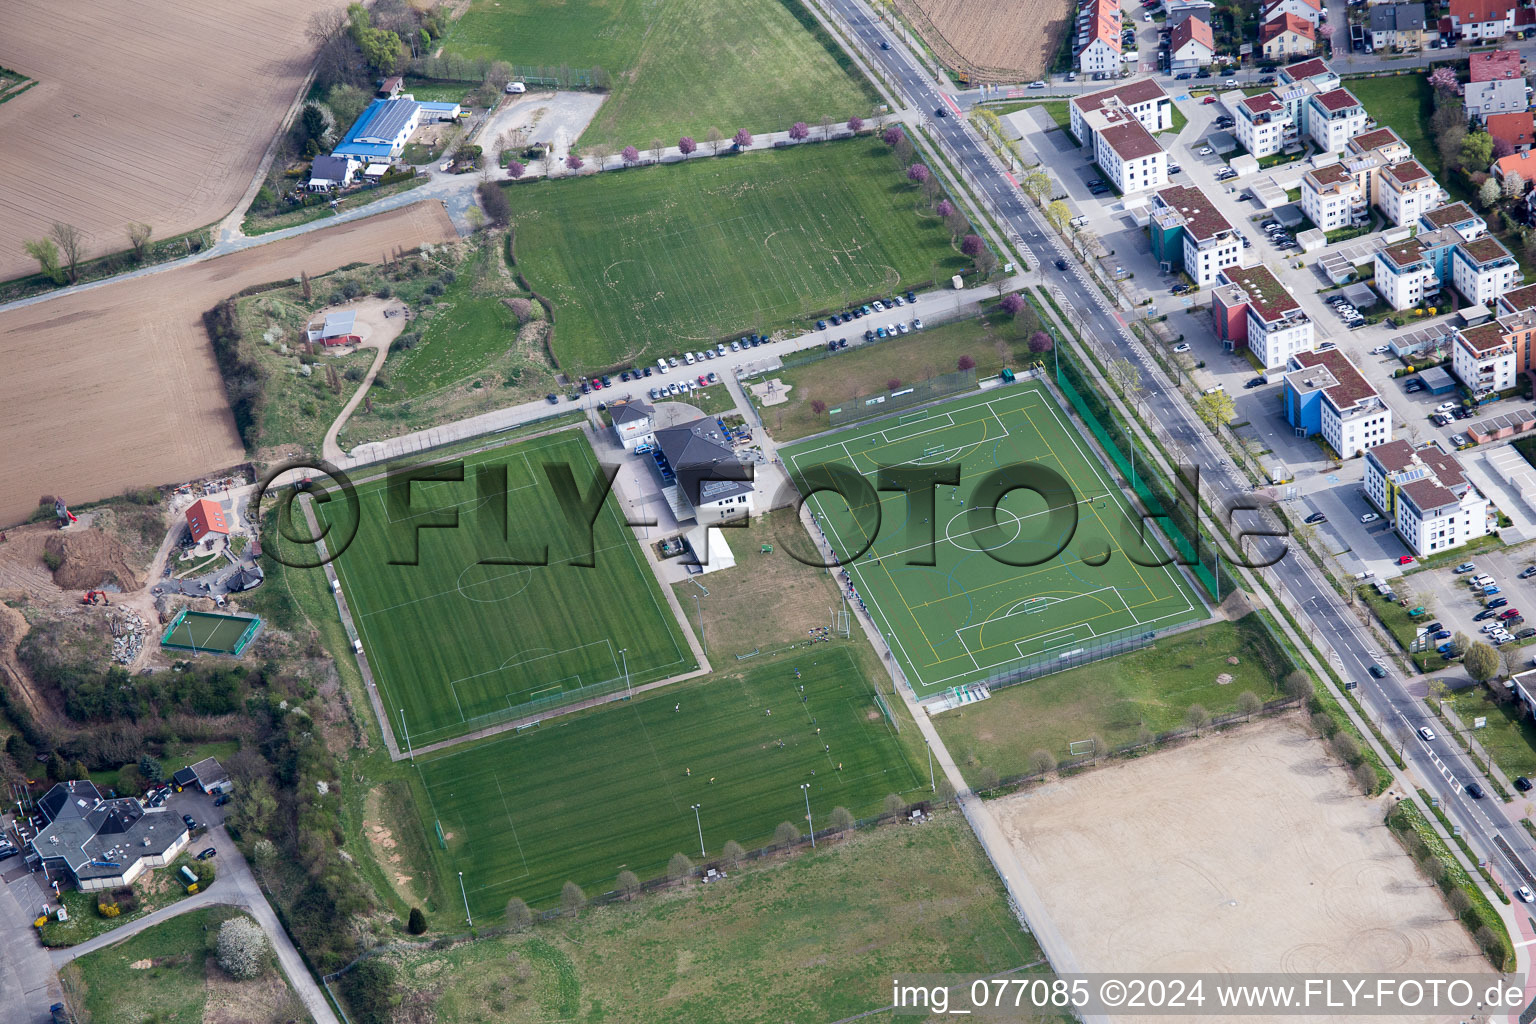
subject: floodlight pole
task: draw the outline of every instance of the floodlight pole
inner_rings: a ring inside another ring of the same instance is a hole
[[[936,792],[936,781],[934,773],[931,744],[925,736],[925,745],[928,755],[928,762],[930,770],[930,782],[931,792]]]
[[[630,685],[630,679],[627,667],[627,648],[620,649],[620,651],[626,687],[626,699],[632,699],[632,691]]]
[[[408,757],[414,766],[414,758],[403,709],[399,709],[402,726],[402,730],[407,744],[408,752]]]
[[[458,876],[461,889],[461,896],[463,899],[466,912],[466,920],[469,926],[473,927],[472,919],[470,915],[469,906],[467,902],[467,894],[465,890],[462,875],[462,871],[458,871]]]
[[[696,593],[692,595],[696,605],[696,615],[698,622],[698,636],[700,644],[702,650],[707,654],[707,644],[705,640],[702,619],[702,614],[699,599],[699,595]]]
[[[691,806],[695,813],[700,843],[701,853],[701,859],[707,857],[705,850],[702,832],[701,820],[699,814],[701,805],[696,803]]]
[[[814,826],[812,819],[809,802],[808,791],[810,787],[810,783],[803,783],[799,785],[805,796],[807,812],[807,820],[811,838],[812,845],[814,850],[816,845],[815,841]]]

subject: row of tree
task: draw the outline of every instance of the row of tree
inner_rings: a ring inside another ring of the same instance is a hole
[[[88,244],[88,236],[80,229],[64,222],[54,222],[48,234],[40,239],[24,240],[23,246],[28,255],[38,262],[40,273],[57,285],[78,283]],[[134,261],[141,263],[145,260],[154,229],[148,224],[132,222],[124,230]]]

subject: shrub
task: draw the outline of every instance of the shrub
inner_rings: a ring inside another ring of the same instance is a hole
[[[42,559],[47,568],[52,572],[56,572],[62,565],[62,556],[51,550],[43,550]]]
[[[959,357],[957,361],[957,369],[961,371],[973,370],[976,366],[976,362],[974,358],[968,354],[964,354]]]
[[[423,935],[427,930],[427,922],[423,912],[419,907],[412,907],[408,916],[407,929],[411,935]]]
[[[217,941],[217,956],[219,964],[231,977],[241,980],[249,980],[257,977],[263,972],[269,947],[265,936],[260,927],[252,920],[242,916],[225,921],[219,931]]]
[[[487,181],[480,184],[477,191],[481,204],[489,222],[496,227],[503,227],[510,222],[511,214],[510,203],[503,189],[494,182]]]
[[[675,882],[680,881],[690,876],[693,870],[693,865],[691,861],[685,854],[678,852],[673,855],[669,861],[667,869],[668,878]]]
[[[532,925],[532,914],[526,902],[520,898],[514,897],[508,900],[505,910],[505,915],[507,926],[512,932],[524,932]]]

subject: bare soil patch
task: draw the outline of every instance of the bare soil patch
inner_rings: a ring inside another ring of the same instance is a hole
[[[56,531],[45,539],[44,550],[60,561],[54,573],[54,582],[64,590],[92,589],[111,585],[127,593],[141,588],[142,584],[127,563],[125,547],[114,538],[98,530],[73,528],[67,531]]]
[[[226,215],[247,189],[261,158],[306,75],[314,51],[304,32],[313,4],[307,0],[258,0],[232,5],[156,0],[138,4],[106,3],[70,4],[66,14],[51,0],[16,0],[6,5],[5,31],[0,33],[0,64],[36,79],[37,84],[0,107],[0,179],[6,182],[7,199],[0,207],[0,279],[37,271],[20,240],[44,237],[55,220],[73,224],[88,235],[90,256],[127,249],[126,224],[148,222],[161,239],[207,225]]]
[[[1043,76],[1060,46],[1063,34],[1069,30],[1073,7],[1069,0],[896,0],[897,7],[942,61],[980,81],[1014,82]]]
[[[59,493],[72,503],[108,497],[131,487],[182,481],[238,464],[245,460],[201,319],[203,313],[232,294],[253,285],[297,277],[302,270],[313,276],[353,262],[372,262],[397,248],[409,249],[458,237],[440,203],[429,202],[137,279],[119,282],[0,313],[0,452],[0,523],[16,523],[34,511],[39,495]]]
[[[1295,721],[1271,721],[1000,800],[990,805],[1084,971],[1379,972],[1479,971],[1485,967],[1470,938],[1382,822],[1381,806],[1360,796],[1348,773]],[[1170,1021],[1172,1018],[1116,1017],[1120,1020]],[[1243,1017],[1255,1023],[1295,1018]]]

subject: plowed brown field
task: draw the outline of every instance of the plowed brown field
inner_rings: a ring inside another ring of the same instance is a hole
[[[1072,0],[897,0],[898,8],[942,60],[982,81],[1018,81],[1040,77],[1046,72],[1069,25],[1073,9]]]
[[[397,247],[408,249],[457,237],[441,203],[427,202],[199,263],[119,282],[0,313],[0,524],[16,523],[31,513],[45,492],[77,503],[117,494],[129,487],[183,481],[245,461],[200,316],[223,299],[251,285],[297,277],[301,270],[314,275],[354,262],[374,262]]]
[[[238,3],[210,3],[205,0],[7,0],[0,32],[0,64],[37,80],[35,87],[0,107],[0,280],[37,270],[22,248],[22,240],[43,237],[55,220],[71,223],[89,235],[91,256],[126,249],[125,225],[135,221],[149,223],[161,239],[213,223],[229,212],[248,187],[258,163],[308,71],[314,52],[304,33],[314,0],[242,0]]]

